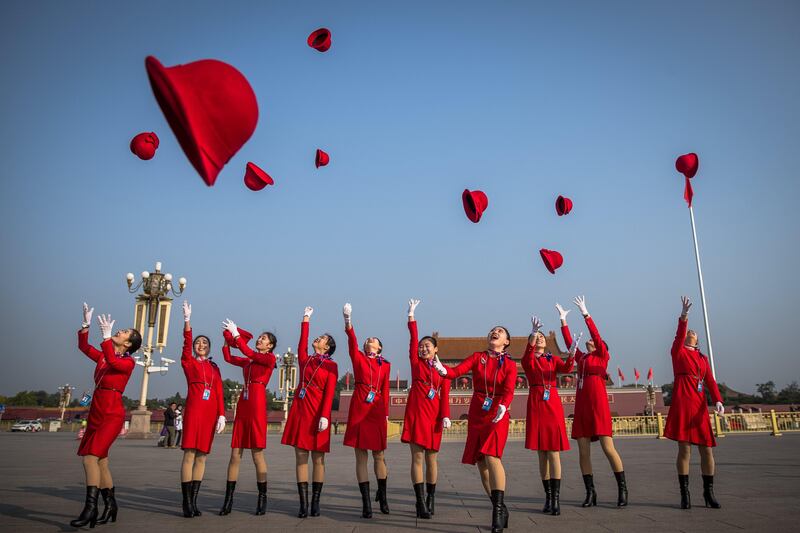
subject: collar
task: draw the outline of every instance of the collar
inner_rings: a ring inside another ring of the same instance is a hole
[[[332,360],[332,356],[328,355],[330,354],[325,354],[315,353],[310,357],[316,357],[320,359],[322,361],[328,361]]]
[[[384,357],[380,354],[379,354],[372,352],[368,352],[364,354],[371,359],[375,359],[379,365],[382,365],[384,361]]]
[[[540,354],[536,354],[536,357],[544,357],[549,363],[552,359],[552,353],[548,352]]]

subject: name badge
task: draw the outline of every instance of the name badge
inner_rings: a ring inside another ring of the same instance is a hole
[[[245,389],[242,394],[243,401],[244,400],[248,400],[249,394],[247,389]]]
[[[303,399],[305,397],[306,393],[306,388],[304,387],[302,388],[301,388],[297,395],[299,399]]]
[[[369,404],[373,402],[375,397],[375,393],[374,391],[370,391],[366,396],[365,398],[365,402]]]
[[[202,399],[203,400],[208,400],[210,397],[211,391],[209,388],[205,388],[203,392]]]
[[[486,397],[482,405],[482,410],[486,411],[490,411],[493,402],[492,398]]]
[[[543,399],[544,401],[548,401],[550,397],[550,392],[549,388],[545,388],[543,395]]]
[[[436,392],[434,388],[430,388],[427,394],[427,398],[430,399],[434,399]]]
[[[84,392],[84,393],[79,402],[79,405],[84,406],[84,407],[90,404],[92,396],[88,392]]]
[[[699,392],[703,392],[703,380],[701,380],[698,382],[697,391]]]

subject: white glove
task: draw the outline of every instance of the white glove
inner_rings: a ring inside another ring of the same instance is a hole
[[[352,307],[350,303],[346,303],[343,307],[343,313],[344,319],[346,323],[350,323],[351,319],[352,309]]]
[[[189,322],[191,316],[192,310],[191,305],[187,302],[189,301],[184,300],[182,307],[183,310],[184,322]]]
[[[724,414],[724,407],[722,403],[723,402],[716,402],[715,406],[715,410],[717,414],[721,416],[722,415]]]
[[[328,418],[325,417],[321,417],[318,424],[318,432],[322,432],[326,430],[329,426],[329,422]]]
[[[567,314],[571,311],[565,309],[558,303],[556,303],[556,308],[559,314],[559,320],[564,321],[566,321]]]
[[[408,303],[409,307],[408,311],[408,315],[409,317],[413,317],[415,312],[416,307],[418,306],[421,300],[417,299],[410,299]]]
[[[442,421],[443,430],[444,429],[448,429],[450,428],[452,424],[450,419],[448,417],[444,417]]]
[[[99,326],[104,340],[111,338],[113,326],[115,321],[111,320],[111,315],[99,315],[98,320]]]
[[[583,332],[579,332],[578,336],[573,341],[569,348],[569,355],[570,357],[574,357],[578,348],[578,346],[583,335]]]
[[[92,306],[91,310],[85,302],[83,304],[83,319],[82,328],[88,328],[90,325],[94,309]]]
[[[507,411],[507,407],[499,403],[498,407],[497,414],[493,420],[491,422],[496,423],[500,421],[505,415]]]
[[[531,320],[532,326],[531,336],[537,333],[541,330],[541,329],[543,325],[541,321],[536,316],[532,316]]]
[[[220,415],[218,418],[216,426],[216,433],[218,433],[219,434],[223,432],[226,426],[226,420],[225,416]]]
[[[309,306],[310,307],[305,307],[304,312],[304,317],[311,317],[314,311],[314,309],[313,308]]]
[[[439,361],[438,356],[435,356],[434,360],[433,361],[433,365],[434,367],[441,376],[446,376],[447,374],[447,370],[441,362]]]
[[[222,322],[223,328],[231,333],[234,338],[238,337],[240,334],[238,329],[235,323],[229,319]]]
[[[588,309],[587,309],[584,296],[578,296],[573,299],[574,304],[578,307],[582,315],[585,317],[589,315]]]
[[[689,298],[685,296],[681,296],[682,306],[682,315],[684,316],[688,315],[689,309],[691,308],[692,304]]]

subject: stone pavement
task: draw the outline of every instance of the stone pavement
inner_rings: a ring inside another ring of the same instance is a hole
[[[460,464],[463,442],[445,442],[441,453],[436,513],[434,520],[416,520],[409,474],[410,455],[406,445],[391,442],[388,449],[390,515],[381,515],[376,506],[373,520],[360,519],[360,498],[354,475],[353,451],[341,445],[341,436],[334,437],[323,494],[321,518],[298,519],[293,451],[279,444],[279,435],[268,435],[269,488],[268,514],[258,517],[253,515],[256,497],[255,473],[251,462],[244,460],[231,516],[221,517],[216,514],[223,500],[230,434],[217,438],[198,501],[204,516],[185,520],[180,513],[179,471],[181,451],[157,448],[154,441],[118,440],[110,452],[120,510],[118,522],[97,528],[115,532],[206,531],[295,530],[345,533],[379,531],[481,532],[490,530],[490,504],[483,494],[475,468]],[[684,531],[691,532],[777,530],[800,531],[800,434],[788,434],[776,439],[765,434],[727,436],[716,450],[717,469],[716,494],[723,506],[720,511],[702,508],[702,489],[697,453],[693,456],[691,487],[695,508],[681,512],[674,464],[676,444],[649,438],[620,438],[615,441],[625,463],[630,492],[630,506],[624,510],[615,508],[616,484],[598,444],[592,446],[599,506],[586,510],[579,506],[584,493],[575,450],[563,453],[562,516],[541,515],[542,489],[534,454],[524,449],[522,441],[509,441],[504,460],[508,477],[506,502],[511,511],[509,531]],[[73,531],[67,523],[81,511],[84,494],[83,475],[74,434],[48,434],[0,433],[0,531]]]

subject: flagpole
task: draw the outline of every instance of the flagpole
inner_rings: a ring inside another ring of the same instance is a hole
[[[712,376],[716,379],[712,345],[706,302],[702,272],[695,224],[692,206],[690,204],[689,209],[691,224],[697,268],[701,297],[701,301],[705,328],[708,350],[708,354],[712,372]]]

